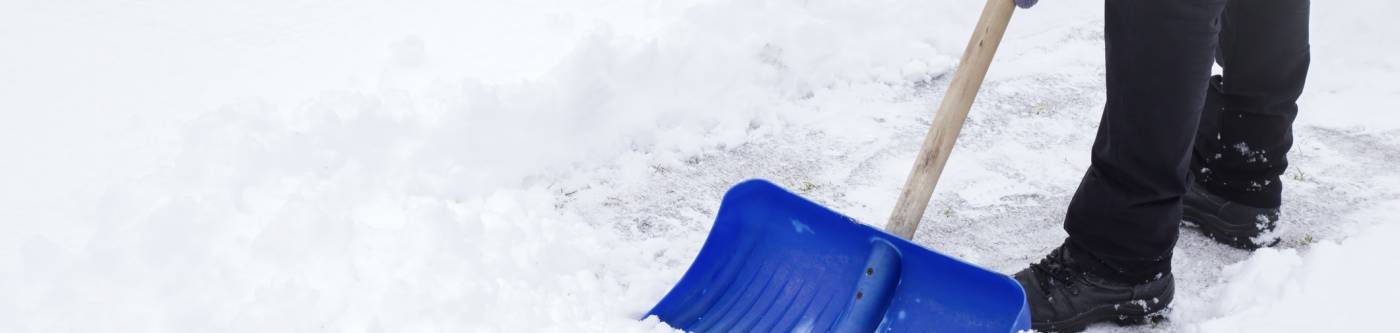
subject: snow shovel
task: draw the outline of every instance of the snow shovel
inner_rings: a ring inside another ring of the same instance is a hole
[[[714,226],[695,261],[673,289],[648,313],[677,329],[695,332],[1011,332],[1029,329],[1029,313],[1023,290],[1013,279],[939,253],[910,242],[927,205],[935,185],[1012,14],[1014,0],[989,0],[941,105],[885,231],[869,227],[763,180],[749,180],[732,187],[723,198]]]

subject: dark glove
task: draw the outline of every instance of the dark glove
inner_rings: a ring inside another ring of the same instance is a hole
[[[1024,9],[1029,8],[1030,8],[1035,5],[1038,1],[1039,0],[1015,0],[1015,4],[1019,7]]]

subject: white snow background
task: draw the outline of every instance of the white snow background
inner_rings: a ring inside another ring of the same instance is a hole
[[[341,1],[48,1],[0,1],[0,332],[419,332],[633,332],[669,330],[654,321],[636,321],[681,276],[703,242],[724,189],[745,178],[765,177],[866,223],[882,226],[982,4],[978,1],[691,0]],[[1315,1],[1313,4],[1313,64],[1296,129],[1297,141],[1286,178],[1283,244],[1254,254],[1230,249],[1184,229],[1175,260],[1179,293],[1170,322],[1140,327],[1093,326],[1090,331],[1393,331],[1394,278],[1400,258],[1400,107],[1400,48],[1393,0]],[[1016,14],[916,241],[1006,274],[1019,270],[1061,242],[1063,210],[1084,169],[1103,100],[1102,3],[1049,0]]]

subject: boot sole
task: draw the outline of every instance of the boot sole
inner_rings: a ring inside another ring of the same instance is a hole
[[[1170,304],[1174,295],[1174,287],[1166,293],[1153,299],[1142,299],[1109,305],[1099,306],[1077,316],[1061,321],[1045,324],[1033,324],[1034,330],[1042,332],[1080,332],[1086,329],[1091,324],[1102,322],[1112,322],[1120,326],[1134,326],[1165,321],[1170,311]]]
[[[1252,251],[1262,247],[1268,247],[1276,245],[1281,239],[1276,238],[1265,244],[1259,244],[1254,242],[1253,238],[1258,236],[1258,231],[1246,226],[1237,229],[1226,227],[1231,225],[1212,214],[1208,214],[1193,207],[1184,206],[1182,219],[1195,227],[1208,237],[1220,243],[1239,249]]]

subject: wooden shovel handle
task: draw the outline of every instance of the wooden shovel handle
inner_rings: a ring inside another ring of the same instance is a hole
[[[988,0],[958,67],[933,120],[932,124],[885,230],[906,239],[912,239],[928,204],[937,182],[1005,31],[1014,10],[1014,0]]]

